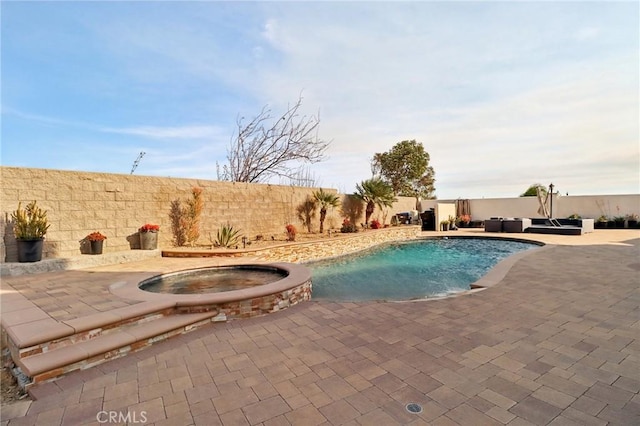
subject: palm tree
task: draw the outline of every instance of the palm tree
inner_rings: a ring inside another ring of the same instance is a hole
[[[339,197],[335,194],[324,192],[322,188],[317,191],[314,191],[313,194],[314,199],[320,204],[320,233],[323,234],[323,225],[326,218],[327,210],[328,207],[337,207],[339,204]]]
[[[381,209],[384,207],[391,207],[396,200],[393,193],[393,188],[387,183],[380,178],[375,177],[364,181],[359,184],[356,184],[356,190],[354,196],[366,203],[365,218],[365,224],[368,225],[369,219],[373,213],[376,205]]]

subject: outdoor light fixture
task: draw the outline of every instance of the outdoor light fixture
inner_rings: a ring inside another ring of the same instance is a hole
[[[550,218],[553,218],[553,194],[554,184],[552,183],[551,182],[549,186],[550,204]]]

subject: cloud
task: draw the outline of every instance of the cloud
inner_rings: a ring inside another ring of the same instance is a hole
[[[520,194],[530,183],[552,181],[572,193],[589,187],[632,188],[629,177],[638,178],[638,67],[637,4],[599,3],[383,2],[187,3],[178,8],[172,3],[82,3],[80,12],[40,4],[12,5],[8,11],[23,10],[20,21],[31,25],[17,28],[20,55],[4,55],[3,80],[10,103],[29,113],[2,112],[44,124],[38,137],[57,125],[61,140],[72,140],[73,132],[83,130],[102,143],[120,144],[125,153],[149,152],[142,165],[161,173],[190,175],[211,168],[210,158],[222,158],[222,142],[229,143],[235,116],[254,116],[267,103],[276,114],[303,93],[303,114],[321,114],[320,137],[332,141],[327,161],[310,167],[323,183],[348,190],[370,175],[369,161],[374,153],[386,151],[403,139],[423,141],[436,170],[438,197]],[[17,65],[25,55],[40,58],[45,54],[57,64],[40,63],[42,74],[25,74]],[[39,104],[23,109],[24,89],[32,84],[25,75],[41,76],[32,80]],[[14,133],[26,139],[32,126],[27,123]],[[56,77],[65,84],[59,92]],[[46,49],[40,41],[47,34]]]
[[[596,27],[586,27],[578,30],[573,36],[576,40],[580,41],[584,41],[589,40],[595,38],[600,34],[601,30],[600,28]]]
[[[95,127],[90,124],[72,120],[64,119],[38,114],[26,112],[4,105],[2,107],[2,115],[13,116],[21,119],[40,123],[46,125],[51,125],[69,127],[79,127],[90,128]]]
[[[425,144],[436,170],[438,194],[445,197],[464,194],[467,186],[478,185],[474,192],[513,193],[512,181],[518,187],[538,181],[562,178],[573,188],[586,188],[585,175],[609,174],[613,168],[606,162],[625,165],[617,174],[622,187],[629,188],[627,176],[637,176],[638,142],[638,42],[625,37],[626,32],[603,30],[602,26],[619,25],[606,21],[620,12],[591,5],[577,12],[569,5],[471,5],[479,11],[478,16],[428,3],[397,8],[378,3],[365,8],[352,4],[335,6],[333,15],[322,4],[311,7],[294,6],[275,10],[266,18],[263,36],[269,46],[284,54],[277,66],[264,68],[255,87],[263,98],[274,102],[291,100],[303,88],[304,104],[308,109],[321,108],[320,135],[333,141],[328,162],[317,166],[332,176],[342,176],[347,186],[370,176],[368,161],[375,152],[384,152],[403,139],[417,139]],[[628,156],[636,162],[619,163],[619,156]],[[621,153],[610,156],[607,151]]]
[[[195,125],[191,126],[167,127],[144,126],[128,128],[102,128],[101,130],[105,132],[123,134],[127,135],[140,136],[153,139],[219,139],[227,135],[226,130],[215,126],[202,126]]]
[[[219,140],[229,137],[229,130],[218,126],[204,125],[193,125],[161,127],[157,126],[144,126],[121,128],[102,127],[96,124],[68,120],[42,115],[23,112],[3,105],[1,114],[14,116],[26,120],[33,121],[47,125],[51,125],[67,127],[78,127],[98,132],[112,133],[144,137],[154,139],[210,139]]]

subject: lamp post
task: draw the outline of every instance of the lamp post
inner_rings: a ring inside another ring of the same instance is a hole
[[[422,226],[422,219],[421,215],[422,211],[422,206],[418,190],[414,190],[414,195],[416,200],[416,204],[415,208],[418,213],[418,225]]]
[[[550,218],[553,218],[553,192],[554,186],[552,182],[549,186],[550,205]]]

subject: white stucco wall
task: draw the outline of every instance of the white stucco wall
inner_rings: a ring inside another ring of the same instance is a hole
[[[617,216],[625,216],[629,214],[640,214],[640,194],[614,195],[588,196],[565,196],[554,194],[553,201],[553,216],[560,218],[567,217],[575,213],[584,218],[592,218],[596,219],[603,214],[611,218]],[[539,207],[537,197],[513,197],[515,198],[471,199],[470,205],[472,220],[484,220],[494,217],[527,217],[531,218],[542,217],[537,211]],[[455,200],[428,200],[422,202],[425,210],[437,203],[446,203],[455,202]]]
[[[439,227],[440,223],[445,220],[448,220],[450,216],[456,218],[456,212],[455,203],[445,202],[439,202],[436,204],[435,211],[436,227]]]

